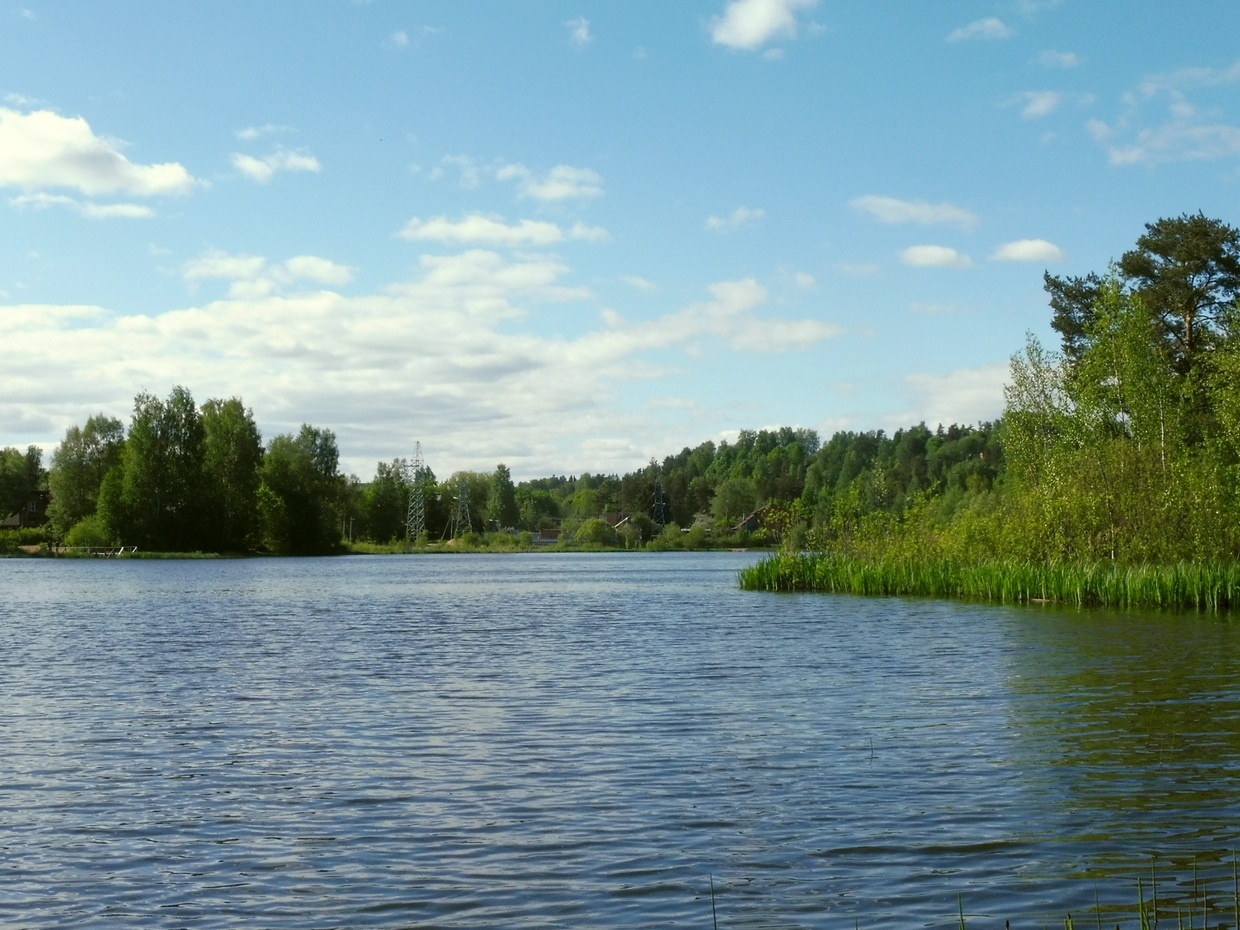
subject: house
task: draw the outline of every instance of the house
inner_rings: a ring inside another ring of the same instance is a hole
[[[731,529],[732,534],[739,534],[743,531],[751,534],[755,533],[764,526],[766,513],[770,505],[764,505],[748,515]]]
[[[50,493],[44,489],[32,493],[22,507],[4,519],[0,521],[0,530],[12,530],[40,526],[47,522],[47,509],[50,502]]]

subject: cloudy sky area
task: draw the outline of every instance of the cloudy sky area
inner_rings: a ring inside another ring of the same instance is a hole
[[[54,447],[67,427],[101,411],[128,420],[135,393],[187,386],[197,400],[240,395],[268,438],[307,422],[336,431],[346,469],[369,479],[378,460],[410,455],[417,440],[437,475],[507,463],[516,477],[637,469],[649,459],[747,428],[799,426],[832,432],[992,419],[1000,413],[1007,361],[1029,331],[1051,341],[1042,275],[1102,271],[1156,218],[1197,211],[1240,224],[1240,5],[1233,0],[1125,3],[1123,11],[1082,0],[843,3],[838,0],[635,0],[626,3],[370,2],[78,2],[10,4],[0,19],[0,445]]]

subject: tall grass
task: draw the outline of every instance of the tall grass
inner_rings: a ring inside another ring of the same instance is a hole
[[[1110,562],[1044,564],[1006,560],[966,563],[943,559],[905,560],[871,560],[821,553],[778,553],[740,572],[740,587],[753,591],[796,591],[881,596],[922,596],[1017,604],[1049,602],[1082,607],[1185,609],[1221,613],[1240,606],[1240,563],[1181,562],[1168,565],[1123,565]]]

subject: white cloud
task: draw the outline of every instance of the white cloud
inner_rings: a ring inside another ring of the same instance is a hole
[[[503,181],[518,181],[520,196],[545,202],[553,202],[574,199],[586,199],[599,196],[603,193],[601,175],[590,169],[563,165],[555,166],[541,178],[521,163],[503,165],[494,173],[497,179]]]
[[[658,349],[684,344],[692,350],[695,345],[709,339],[722,341],[739,352],[778,352],[807,347],[840,334],[843,330],[836,325],[813,319],[788,320],[757,317],[754,311],[768,302],[769,295],[766,289],[754,279],[737,280],[710,285],[711,300],[695,304],[652,322],[629,325],[619,314],[609,313],[605,317],[614,337],[626,339],[633,348]]]
[[[1051,49],[1046,49],[1039,56],[1039,63],[1044,67],[1052,69],[1072,69],[1078,67],[1080,63],[1080,57],[1074,52],[1063,52]]]
[[[100,411],[124,417],[139,387],[163,395],[176,383],[189,387],[197,400],[238,395],[254,410],[266,438],[310,422],[336,430],[346,469],[369,475],[376,460],[408,455],[414,439],[420,439],[437,474],[506,460],[515,473],[542,474],[570,467],[626,471],[667,450],[654,421],[621,410],[618,384],[678,377],[668,354],[688,365],[693,351],[736,352],[738,361],[757,352],[796,350],[830,337],[838,328],[819,320],[783,318],[771,311],[766,290],[754,280],[727,281],[712,285],[706,299],[652,320],[628,322],[613,313],[583,333],[556,334],[513,325],[544,307],[594,301],[589,291],[564,284],[569,268],[545,254],[510,258],[481,249],[445,256],[424,255],[411,278],[370,294],[352,295],[296,284],[346,279],[344,266],[309,255],[274,263],[259,255],[203,254],[181,269],[190,284],[228,283],[229,296],[167,312],[127,315],[99,307],[3,306],[7,360],[0,368],[0,422],[13,424],[36,416],[57,432]],[[580,450],[599,436],[650,436],[652,449],[622,449],[613,460],[582,460]]]
[[[1146,96],[1154,96],[1164,94],[1179,95],[1187,90],[1200,87],[1213,87],[1229,85],[1240,81],[1240,60],[1225,68],[1214,68],[1202,67],[1181,69],[1176,71],[1153,75],[1143,80],[1140,86],[1141,93]]]
[[[477,159],[467,155],[450,155],[442,157],[439,162],[431,171],[429,176],[431,180],[442,180],[450,169],[455,169],[458,173],[458,182],[460,187],[464,189],[475,189],[480,186],[482,178],[482,168]]]
[[[975,21],[965,26],[955,29],[946,39],[950,42],[955,42],[979,39],[986,40],[1007,39],[1014,35],[1014,31],[1000,20],[992,17]]]
[[[576,18],[568,21],[564,25],[569,29],[571,43],[578,48],[583,48],[592,42],[594,37],[591,33],[588,20],[584,16],[580,16]]]
[[[402,30],[398,30],[390,35],[388,41],[391,46],[402,49],[409,47],[410,41],[408,33]]]
[[[1054,112],[1059,107],[1063,100],[1063,96],[1060,92],[1048,91],[1029,91],[1023,93],[1020,98],[1025,104],[1022,110],[1022,117],[1029,119],[1044,117]]]
[[[1039,239],[1023,239],[1003,244],[991,254],[990,259],[996,261],[1043,262],[1060,262],[1066,260],[1066,253],[1060,248],[1047,240]]]
[[[711,22],[711,37],[713,42],[732,48],[744,50],[754,50],[777,38],[795,38],[798,28],[797,15],[799,11],[812,9],[818,0],[733,0],[726,8],[722,16],[715,17]]]
[[[254,126],[248,127],[235,131],[234,135],[240,140],[245,141],[252,141],[266,135],[294,132],[293,127],[279,124],[268,123],[262,126]]]
[[[607,238],[607,230],[578,223],[566,231],[554,223],[525,219],[510,225],[502,217],[475,213],[454,221],[443,215],[424,220],[413,217],[398,234],[402,238],[417,241],[430,241],[463,245],[493,245],[513,248],[518,247],[555,245],[568,239],[599,241]]]
[[[150,207],[138,204],[124,203],[99,204],[87,201],[83,202],[64,195],[53,195],[45,193],[36,193],[17,196],[10,201],[12,205],[19,207],[32,207],[38,209],[43,209],[54,206],[62,206],[73,210],[90,219],[107,219],[114,218],[147,219],[155,216],[155,211]]]
[[[657,290],[657,285],[653,282],[647,279],[636,276],[623,276],[622,280],[636,289],[646,292],[652,292]]]
[[[264,297],[277,293],[287,286],[302,281],[339,288],[351,282],[354,276],[354,269],[317,256],[297,256],[282,263],[270,264],[264,257],[249,255],[231,255],[218,250],[211,250],[182,266],[182,277],[191,285],[208,280],[221,280],[229,282],[229,296],[233,298],[249,298]]]
[[[1090,119],[1086,124],[1086,128],[1095,141],[1104,141],[1113,136],[1114,132],[1112,127],[1104,121],[1096,119]]]
[[[314,156],[304,151],[295,151],[280,148],[263,158],[257,158],[246,154],[234,153],[231,158],[232,163],[237,170],[258,183],[268,183],[278,172],[309,172],[318,173],[321,169],[321,164]]]
[[[750,208],[741,206],[734,210],[727,217],[709,216],[705,224],[707,229],[717,232],[729,232],[755,225],[763,219],[766,213],[760,208]]]
[[[1112,147],[1109,151],[1110,162],[1116,165],[1155,164],[1188,161],[1204,161],[1240,156],[1240,127],[1220,124],[1208,125],[1196,125],[1181,121],[1174,121],[1158,128],[1141,130],[1133,144]]]
[[[1240,156],[1240,127],[1212,119],[1221,109],[1217,106],[1199,106],[1187,97],[1189,91],[1231,86],[1240,81],[1240,61],[1224,68],[1188,68],[1147,77],[1136,92],[1124,95],[1128,112],[1110,125],[1094,120],[1087,126],[1096,141],[1108,143],[1108,158],[1113,165],[1155,165],[1176,162],[1215,160]],[[1139,121],[1142,103],[1152,98],[1163,98],[1168,109],[1163,124],[1140,129],[1126,141],[1121,140]]]
[[[901,259],[905,264],[916,267],[942,267],[963,268],[971,266],[972,262],[968,256],[948,247],[936,245],[920,245],[907,248],[901,254]]]
[[[850,201],[849,205],[857,211],[868,214],[882,222],[892,224],[915,223],[922,225],[949,225],[967,229],[976,227],[980,218],[970,210],[948,203],[933,204],[923,201],[906,201],[884,196],[866,195]]]
[[[137,196],[187,194],[198,183],[180,163],[134,164],[122,153],[120,143],[95,135],[85,119],[63,117],[49,109],[24,113],[0,107],[0,185],[34,191],[58,188],[75,189],[88,196],[107,195],[121,193]]]
[[[969,425],[997,419],[1003,412],[1003,388],[1009,376],[1009,366],[1005,363],[987,365],[972,369],[959,369],[946,374],[915,374],[906,376],[905,382],[916,405],[899,422],[924,422],[933,429],[940,424],[946,426],[953,424]]]

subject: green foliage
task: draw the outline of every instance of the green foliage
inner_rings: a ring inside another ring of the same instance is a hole
[[[396,459],[389,463],[377,462],[374,480],[362,490],[360,506],[362,520],[361,535],[374,542],[387,543],[404,538],[407,533],[408,501],[412,486],[408,478],[408,463],[403,459]]]
[[[64,537],[64,545],[71,547],[78,547],[101,548],[116,545],[114,538],[110,535],[102,519],[97,514],[85,517],[72,527]]]
[[[1161,566],[1125,566],[1110,562],[1042,563],[1001,560],[960,562],[943,559],[872,559],[839,555],[778,553],[739,573],[741,586],[745,590],[810,591],[877,596],[921,596],[958,598],[1017,604],[1048,602],[1080,607],[1104,606],[1122,609],[1172,608],[1219,612],[1240,606],[1240,563],[1179,562]]]
[[[270,443],[263,461],[258,499],[264,530],[264,544],[273,552],[291,554],[311,554],[331,552],[339,548],[341,539],[339,500],[345,483],[338,471],[338,451],[334,432],[305,424],[297,435],[276,436]]]
[[[591,518],[583,522],[578,528],[573,536],[573,540],[576,545],[585,548],[614,547],[619,541],[615,529],[605,520],[601,518]]]
[[[515,488],[508,467],[501,463],[497,467],[489,482],[487,502],[485,516],[487,526],[495,529],[516,527],[520,519],[520,511],[516,498]]]
[[[183,552],[200,547],[210,512],[202,491],[206,483],[204,452],[205,429],[190,392],[179,386],[174,388],[165,402],[146,392],[136,396],[132,420],[120,464],[120,507],[107,511],[108,533],[126,543],[148,549]]]
[[[23,508],[32,495],[41,487],[44,473],[41,466],[42,452],[37,446],[29,446],[24,453],[14,448],[0,448],[0,520]]]
[[[202,406],[204,495],[210,514],[202,541],[218,551],[242,551],[255,543],[258,535],[258,503],[259,471],[263,455],[261,438],[251,410],[245,407],[238,397],[225,401],[210,399]]]
[[[47,511],[55,534],[61,538],[77,523],[96,512],[103,480],[108,471],[120,464],[124,443],[124,428],[121,420],[100,414],[89,418],[84,427],[70,426],[53,457],[47,483],[53,499]]]

